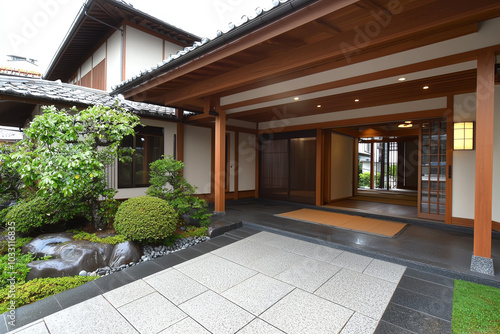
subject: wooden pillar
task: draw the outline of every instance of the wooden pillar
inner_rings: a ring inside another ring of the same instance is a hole
[[[215,171],[214,179],[215,181],[215,212],[225,212],[225,170],[226,164],[225,166],[226,126],[226,115],[225,110],[221,109],[219,105],[217,104],[216,110],[218,114],[215,119]]]
[[[491,258],[492,227],[492,195],[493,173],[494,113],[494,77],[495,55],[494,51],[487,51],[478,57],[477,62],[477,93],[476,130],[476,150],[475,173],[475,208],[474,231],[474,255],[483,258]]]
[[[353,137],[353,167],[354,165],[353,172],[352,197],[353,196],[357,196],[358,194],[359,180],[359,138],[355,137]]]
[[[234,173],[233,171],[234,179],[234,198],[235,200],[239,199],[239,189],[238,191],[239,185],[239,132],[235,130],[235,141],[234,139],[235,144],[234,155],[234,162],[233,167]]]
[[[183,111],[179,109],[176,109],[176,117],[180,120],[177,124],[176,149],[176,160],[181,161],[185,160],[184,159],[183,155],[184,151],[184,123],[182,122],[183,116]]]
[[[255,147],[255,198],[259,198],[259,181],[260,183],[259,174],[259,157],[260,151],[259,136],[260,135],[256,134]]]
[[[325,130],[323,134],[323,148],[324,152],[323,161],[323,203],[330,204],[331,200],[331,147],[332,135],[331,137],[332,131],[330,130]]]
[[[315,193],[316,191],[316,195],[315,206],[323,206],[323,197],[322,182],[323,178],[322,175],[323,153],[323,139],[322,130],[318,128],[316,131],[316,188]]]
[[[452,224],[452,210],[453,178],[452,180],[453,175],[452,171],[453,165],[453,153],[454,131],[454,99],[452,95],[447,97],[447,108],[446,115],[447,127],[446,134],[447,132],[446,157],[447,166],[446,175],[446,193],[445,224]]]
[[[375,144],[376,143],[372,142],[370,144],[371,157],[370,155],[370,189],[374,189],[375,171]]]

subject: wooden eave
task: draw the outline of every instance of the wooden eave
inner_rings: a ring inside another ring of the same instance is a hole
[[[228,54],[218,60],[214,55],[216,51],[177,67],[125,93],[128,98],[154,103],[161,103],[174,107],[203,112],[203,98],[209,96],[224,96],[360,62],[469,34],[477,31],[477,23],[500,16],[500,2],[493,0],[455,0],[424,0],[420,1],[404,0],[399,1],[400,7],[390,17],[381,0],[360,0],[331,12],[326,12],[300,25],[264,40],[252,44],[251,39],[266,35],[266,29],[276,29],[272,24],[242,38],[239,42],[249,44],[245,49],[230,53],[231,44],[221,47],[220,51]],[[362,106],[375,106],[390,101],[405,101],[440,96],[447,93],[473,91],[475,78],[472,72],[467,72],[465,77],[458,77],[454,74],[433,78],[427,84],[435,88],[425,92],[409,93],[414,88],[421,89],[419,81],[398,86],[395,94],[388,94],[394,90],[392,85],[334,96],[310,102],[293,103],[288,107],[296,115],[330,112],[353,108],[353,97],[359,94],[364,96]],[[359,29],[384,18],[391,21],[368,41],[360,44],[355,43]],[[256,122],[270,120],[269,112],[273,108],[265,108],[229,115],[227,117]],[[228,106],[230,108],[278,99],[284,96],[270,95],[265,97]],[[339,47],[343,42],[354,47],[347,58],[344,50]],[[317,103],[328,104],[335,100],[336,107],[318,110]],[[307,15],[308,9],[289,15],[296,20]],[[327,86],[310,87],[307,93],[324,90]],[[319,1],[310,5],[311,10],[327,1]],[[449,59],[447,65],[459,60]],[[445,81],[446,87],[438,86]],[[209,62],[211,55],[215,60]]]
[[[48,80],[55,80],[60,79],[64,82],[69,80],[71,75],[73,75],[77,67],[81,65],[102,42],[107,37],[121,27],[123,23],[130,22],[138,27],[142,28],[182,47],[189,46],[200,39],[198,37],[185,32],[142,12],[122,3],[112,0],[93,0],[83,8],[76,19],[73,26],[58,52],[55,56],[48,71],[44,78]],[[101,22],[94,20],[99,19]]]

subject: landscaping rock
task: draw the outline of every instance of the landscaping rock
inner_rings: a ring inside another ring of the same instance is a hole
[[[84,240],[78,240],[60,244],[53,249],[53,259],[32,262],[27,265],[31,269],[27,276],[26,281],[37,278],[48,277],[56,277],[73,276],[77,275],[83,270],[91,272],[106,265],[110,257],[113,247],[112,245],[99,243],[94,243]]]
[[[44,234],[40,235],[22,247],[22,253],[33,253],[37,258],[42,257],[46,255],[55,256],[55,252],[57,247],[62,243],[73,241],[72,233],[65,232],[63,233],[58,233]]]
[[[113,250],[108,263],[110,267],[114,268],[126,264],[133,262],[137,262],[141,257],[143,253],[140,246],[136,243],[132,241],[127,241],[114,246]]]

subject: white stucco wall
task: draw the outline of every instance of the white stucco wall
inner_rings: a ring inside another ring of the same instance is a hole
[[[163,41],[159,38],[148,34],[132,27],[127,26],[125,36],[126,42],[125,46],[126,50],[125,75],[127,79],[132,77],[135,75],[140,74],[140,71],[157,64],[162,61],[163,53]]]
[[[94,67],[100,63],[100,62],[106,58],[106,43],[104,43],[94,52],[93,57],[93,67]]]
[[[207,194],[211,192],[211,141],[212,143],[211,129],[208,128],[185,125],[184,130],[184,160],[185,164],[184,175],[189,183],[198,188],[196,194]]]
[[[256,135],[240,132],[239,135],[239,141],[238,145],[239,153],[239,168],[238,179],[239,191],[255,190],[256,149]]]
[[[475,166],[476,151],[453,151],[453,206],[452,213],[453,217],[474,219],[475,171]],[[494,149],[493,182],[493,202],[492,217],[493,221],[500,222],[500,87],[498,84],[495,88]],[[454,98],[454,121],[476,121],[476,93],[468,94],[456,95]]]
[[[354,138],[340,134],[334,133],[333,132],[331,142],[331,200],[344,198],[352,196],[353,182],[353,139]]]
[[[228,155],[227,160],[229,163],[229,191],[232,192],[235,190],[235,132],[231,131],[226,132],[229,136],[229,157]]]
[[[106,79],[107,87],[107,91],[111,91],[111,87],[121,83],[122,80],[121,75],[122,70],[121,55],[122,51],[121,36],[121,31],[116,31],[107,41],[107,63],[106,67],[107,73],[107,81]]]

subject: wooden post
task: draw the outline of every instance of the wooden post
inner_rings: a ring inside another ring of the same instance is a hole
[[[318,128],[316,131],[316,191],[315,189],[316,194],[316,198],[315,202],[316,206],[322,206],[323,202],[322,197],[323,199],[322,183],[323,177],[322,179],[323,147],[323,139],[322,130]]]
[[[225,212],[225,165],[226,127],[226,115],[225,110],[221,109],[217,102],[216,110],[218,114],[215,119],[215,182],[215,212],[221,213]]]
[[[176,160],[181,161],[185,160],[184,159],[183,155],[184,151],[184,124],[182,121],[183,117],[183,113],[181,109],[176,109],[176,117],[180,120],[177,124],[177,132],[176,151],[177,153]]]
[[[475,208],[474,231],[474,256],[491,259],[492,229],[492,194],[493,170],[494,117],[494,77],[495,55],[494,51],[487,51],[478,57],[477,62],[477,84],[476,141],[475,182]]]
[[[446,161],[447,165],[446,176],[446,193],[445,224],[452,224],[452,197],[453,191],[452,187],[453,183],[453,175],[452,171],[453,165],[453,152],[454,130],[454,105],[453,107],[454,101],[453,96],[447,96],[447,109],[446,113],[447,129],[446,133],[447,133]]]

